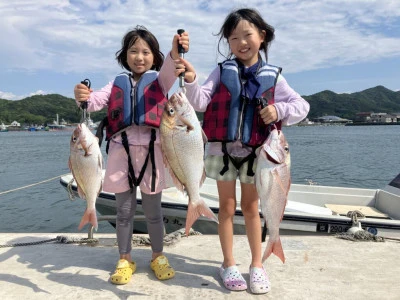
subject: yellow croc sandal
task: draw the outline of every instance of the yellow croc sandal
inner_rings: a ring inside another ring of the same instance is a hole
[[[129,263],[130,267],[132,271],[132,274],[135,273],[136,269],[136,263],[133,261]]]
[[[128,262],[128,261],[124,259],[120,259],[117,264],[115,272],[111,275],[110,280],[113,284],[124,285],[122,284],[127,284],[130,280],[132,276],[132,275],[136,270],[136,263],[134,262]]]
[[[154,272],[156,276],[159,280],[166,280],[174,277],[175,273],[174,269],[170,266],[168,260],[165,256],[162,255],[151,261],[150,266],[151,268]]]

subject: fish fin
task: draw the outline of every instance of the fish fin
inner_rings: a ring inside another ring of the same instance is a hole
[[[88,207],[85,211],[83,216],[78,227],[78,230],[80,230],[88,223],[92,224],[96,231],[97,231],[98,227],[98,223],[97,219],[96,210],[94,209],[88,209]]]
[[[194,130],[194,126],[192,125],[190,121],[189,121],[185,118],[181,116],[178,116],[179,120],[187,127],[187,130],[185,131],[189,132],[193,130]]]
[[[203,141],[204,144],[208,143],[208,139],[206,135],[203,130],[202,128],[201,130]]]
[[[176,188],[183,193],[185,193],[185,187],[183,184],[176,175],[173,170],[170,166],[166,157],[164,156],[165,157],[165,161],[164,162],[166,166],[171,177],[173,183]]]
[[[76,182],[77,184],[77,189],[79,197],[84,200],[86,199],[86,196],[79,184],[80,183]]]
[[[273,171],[273,179],[277,181],[278,185],[283,193],[286,195],[288,194],[288,187],[285,187],[284,183],[280,175],[279,174],[278,170],[275,168]],[[290,185],[289,186],[290,188]]]
[[[259,156],[261,151],[262,151],[263,147],[264,146],[259,146],[261,147],[258,147],[255,151],[256,156],[258,157]]]
[[[291,178],[289,178],[288,182],[288,186],[286,195],[288,196],[289,190],[290,190],[291,182]]]
[[[176,188],[183,193],[186,193],[185,187],[181,182],[175,175],[175,173],[171,171],[171,173],[170,171],[171,177]]]
[[[90,156],[92,153],[91,148],[93,145],[93,143],[91,144],[86,148],[83,148],[85,152],[84,156],[87,157],[85,156]]]
[[[284,208],[285,207],[286,207],[287,203],[287,197],[289,190],[290,186],[290,182],[289,184],[287,188],[287,190],[285,187],[281,177],[280,176],[279,174],[275,169],[273,173],[274,179],[278,184],[278,185],[282,192],[282,198],[280,198],[278,199],[283,201],[281,202],[285,202]],[[284,209],[283,209],[282,213],[280,217],[280,221],[282,221],[284,214]]]
[[[203,170],[203,172],[199,185],[200,188],[202,186],[206,178],[206,172],[204,167]]]
[[[187,214],[185,228],[185,233],[187,237],[189,234],[190,229],[197,219],[201,216],[207,217],[208,218],[218,223],[218,219],[214,213],[212,211],[202,199],[201,199],[197,201],[189,201]]]
[[[161,144],[161,148],[163,155],[162,154],[163,160],[163,164],[164,162],[165,167],[169,168],[169,163],[167,158],[165,154],[166,151],[164,149],[162,145],[162,142]]]
[[[79,180],[76,180],[77,177],[76,176],[73,169],[71,169],[71,172],[75,181],[77,186],[77,190],[78,194],[81,199],[86,199],[85,193],[84,192],[78,181]]]
[[[279,236],[278,239],[273,242],[272,243],[269,239],[267,246],[267,247],[264,252],[262,259],[263,264],[267,258],[271,255],[271,253],[275,254],[278,258],[280,258],[283,263],[285,263],[285,256],[283,251],[282,244]]]
[[[103,177],[102,180],[100,182],[99,191],[98,189],[97,196],[101,193],[103,185]],[[100,169],[100,172],[102,172],[102,169]],[[100,176],[102,176],[101,174]]]
[[[102,155],[99,155],[98,158],[98,165],[100,172],[102,172],[102,168],[104,161],[103,163],[103,159]]]

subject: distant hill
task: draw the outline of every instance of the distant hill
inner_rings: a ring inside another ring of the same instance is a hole
[[[364,90],[364,91],[346,94],[337,94],[328,90],[307,96],[303,96],[310,104],[310,111],[308,117],[310,119],[328,115],[333,115],[344,118],[354,120],[356,112],[382,112],[387,113],[400,112],[400,91],[395,92],[382,86],[376,86],[376,87]],[[22,124],[41,124],[52,123],[56,118],[57,113],[59,116],[59,120],[63,119],[70,123],[75,123],[80,121],[81,113],[76,104],[74,99],[65,97],[57,94],[50,94],[48,95],[38,95],[15,101],[0,99],[0,123],[10,124],[14,120]],[[91,113],[91,117],[94,122],[100,121],[106,114],[106,109],[99,112]]]
[[[331,91],[324,91],[308,96],[303,96],[310,104],[310,111],[308,117],[310,119],[327,115],[333,115],[348,119],[354,120],[356,113],[361,112],[382,112],[387,113],[400,112],[400,91],[395,92],[382,86],[376,86],[376,87],[364,90],[364,91],[347,94],[337,94]]]
[[[82,113],[77,106],[74,99],[65,97],[58,94],[49,94],[47,95],[37,95],[19,100],[15,101],[0,99],[0,123],[10,124],[14,120],[22,124],[51,124],[56,119],[56,115],[59,114],[59,120],[63,119],[69,123],[75,123],[80,122]],[[106,115],[106,109],[99,112],[91,113],[91,118],[94,122],[99,121]]]

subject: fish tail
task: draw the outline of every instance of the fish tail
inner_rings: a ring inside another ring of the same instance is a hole
[[[85,212],[78,227],[78,230],[80,230],[88,223],[92,224],[96,231],[97,231],[98,227],[98,223],[97,219],[96,210],[94,209],[88,209],[88,207],[85,211]]]
[[[278,239],[272,242],[269,239],[267,246],[265,250],[262,258],[262,262],[266,262],[265,261],[272,253],[274,254],[281,259],[282,262],[285,263],[285,256],[283,250],[282,244],[280,239],[278,236]]]
[[[212,211],[202,199],[198,200],[200,201],[189,201],[187,214],[185,228],[185,233],[187,237],[189,234],[190,229],[196,220],[201,216],[207,217],[208,218],[218,223],[218,219]]]

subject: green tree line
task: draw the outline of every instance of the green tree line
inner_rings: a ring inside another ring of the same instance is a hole
[[[400,113],[400,91],[393,91],[382,86],[378,86],[359,92],[338,94],[328,90],[307,96],[303,96],[310,104],[310,111],[307,118],[311,119],[328,115],[333,115],[344,118],[354,120],[356,113],[361,112],[367,112]],[[80,122],[82,113],[77,106],[75,100],[58,94],[49,94],[47,95],[37,95],[14,101],[10,100],[0,99],[0,123],[10,124],[11,122],[16,121],[22,124],[51,124],[56,118],[57,113],[59,116],[59,120],[63,119],[69,123],[76,123]],[[106,115],[106,110],[101,110],[103,111],[91,113],[91,117],[94,122],[102,120]],[[198,114],[201,120],[202,114]]]

